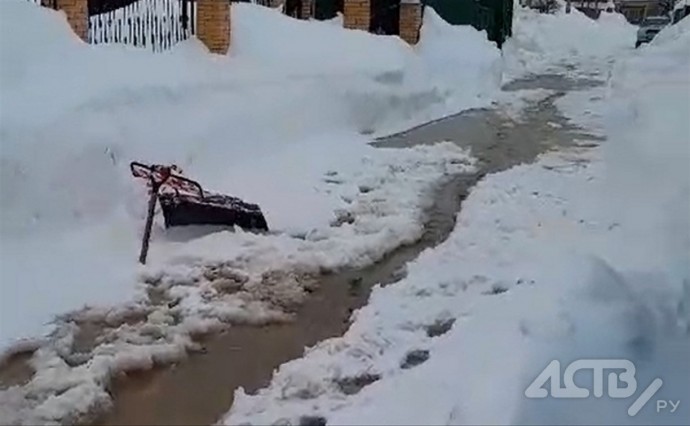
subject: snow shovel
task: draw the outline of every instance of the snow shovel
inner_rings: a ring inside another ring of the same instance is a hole
[[[166,227],[190,225],[215,225],[238,226],[245,230],[268,231],[268,227],[264,216],[258,205],[245,202],[238,198],[210,192],[203,189],[199,183],[180,175],[181,171],[177,166],[148,165],[132,161],[130,168],[134,177],[146,179],[150,192],[147,217],[139,260],[141,264],[145,264],[147,255],[156,202],[160,201]]]

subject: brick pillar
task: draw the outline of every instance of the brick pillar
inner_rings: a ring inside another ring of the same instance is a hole
[[[230,0],[197,0],[197,38],[204,43],[211,53],[226,54],[230,45]]]
[[[344,27],[351,29],[359,29],[369,31],[370,21],[370,0],[344,0],[344,8],[343,12],[344,18]]]
[[[418,42],[421,23],[422,13],[422,4],[403,0],[400,5],[399,14],[399,21],[400,37],[409,44],[414,44]]]
[[[67,20],[74,32],[84,41],[88,41],[88,24],[89,20],[88,11],[88,5],[87,0],[56,0],[55,4],[57,9],[63,11],[66,15]]]
[[[312,9],[313,1],[315,0],[302,0],[301,20],[302,19],[308,19],[312,17]]]

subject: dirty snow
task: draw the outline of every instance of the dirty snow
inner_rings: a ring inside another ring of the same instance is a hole
[[[592,124],[608,138],[596,149],[574,148],[544,155],[534,165],[523,165],[483,179],[464,202],[456,227],[446,242],[409,264],[407,277],[392,286],[374,288],[368,305],[353,314],[351,329],[342,337],[328,340],[308,349],[303,358],[286,363],[276,371],[270,385],[251,396],[238,389],[232,408],[222,421],[226,424],[295,424],[312,419],[323,419],[329,424],[686,424],[690,411],[683,398],[690,393],[690,316],[690,181],[686,170],[690,160],[690,101],[690,19],[665,30],[648,48],[630,53],[622,42],[617,63],[608,62],[613,51],[579,58],[586,64],[575,72],[605,71],[606,86],[567,96],[562,108],[579,124]],[[553,358],[566,365],[577,358],[622,358],[636,362],[638,389],[631,399],[528,400],[523,390]],[[570,26],[571,17],[561,16],[527,19],[522,11],[521,32],[546,39],[558,37],[558,28]],[[626,410],[655,377],[663,378],[663,387],[634,418]],[[570,40],[537,40],[543,46],[579,45],[584,52],[591,39],[565,30]],[[656,412],[656,399],[682,400],[677,412]],[[342,383],[361,383],[356,389],[344,389]],[[577,112],[588,107],[595,111],[587,116]],[[538,36],[546,20],[551,30]],[[555,59],[558,52],[543,52]]]

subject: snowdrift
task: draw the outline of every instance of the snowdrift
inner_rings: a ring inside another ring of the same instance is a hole
[[[500,84],[502,75],[502,65],[496,56],[497,51],[495,43],[488,41],[486,31],[478,31],[470,26],[454,26],[447,23],[430,7],[425,7],[419,42],[415,46],[415,50],[422,60],[430,66],[430,70],[438,79],[451,83],[454,91],[459,91],[471,96],[480,96],[484,93],[491,93],[492,89]],[[462,39],[462,45],[458,44]]]
[[[614,70],[610,89],[611,93],[610,108],[606,129],[611,136],[604,152],[608,169],[607,190],[618,195],[616,203],[609,206],[615,214],[623,217],[638,229],[640,240],[644,237],[644,247],[638,247],[639,255],[636,261],[641,269],[667,261],[666,270],[678,279],[690,277],[690,182],[687,168],[690,163],[690,127],[687,122],[690,112],[690,20],[686,18],[680,22],[661,31],[649,46],[643,46],[639,53],[618,64]]]
[[[329,76],[347,75],[361,73],[373,76],[377,74],[397,70],[404,71],[414,65],[415,58],[411,53],[411,47],[398,37],[376,36],[363,31],[346,31],[328,21],[310,21],[306,26],[304,21],[288,18],[279,11],[268,8],[241,4],[233,6],[233,47],[230,55],[272,69],[276,76],[294,75]],[[376,49],[377,55],[372,55],[372,49]]]
[[[609,57],[634,48],[636,27],[628,23],[623,16],[617,13],[602,12],[599,20],[593,20],[575,8],[567,15],[563,6],[553,14],[542,14],[530,8],[522,7],[516,2],[515,6],[512,37],[503,45],[503,54],[506,71],[504,78],[510,79],[530,74],[546,73],[576,67],[573,72],[586,72],[588,67],[597,63],[597,58]]]

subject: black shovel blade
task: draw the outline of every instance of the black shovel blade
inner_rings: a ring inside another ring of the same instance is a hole
[[[160,199],[166,227],[193,225],[215,225],[238,226],[245,230],[269,231],[265,218],[258,205],[245,202],[239,198],[218,194],[210,194],[206,193],[203,200],[183,195],[173,194],[161,194]]]

